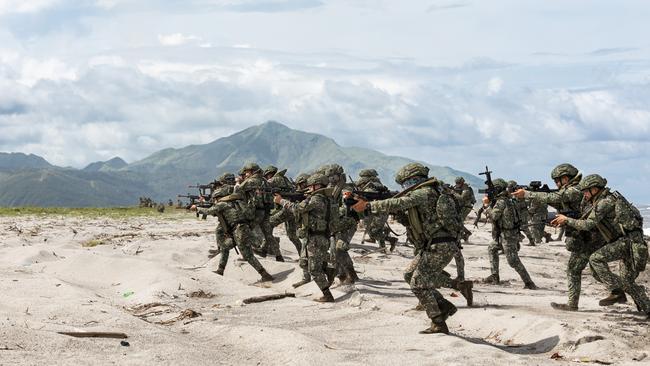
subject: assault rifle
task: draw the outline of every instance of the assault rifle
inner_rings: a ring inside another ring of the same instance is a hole
[[[514,187],[514,190],[522,189],[533,192],[542,192],[547,193],[556,192],[559,190],[557,189],[552,189],[547,185],[549,184],[544,184],[542,185],[541,181],[532,181],[527,185],[518,185]]]
[[[487,187],[486,189],[479,189],[479,194],[487,194],[490,203],[490,207],[493,207],[496,203],[496,195],[497,193],[492,181],[491,175],[493,171],[489,171],[488,165],[486,166],[485,171],[477,174],[481,175],[485,175],[486,179],[485,183]]]
[[[186,195],[177,195],[178,198],[190,198],[190,203],[184,207],[187,211],[194,205],[200,208],[208,208],[212,206],[210,202],[210,197],[205,195],[190,195],[189,193]],[[205,220],[208,216],[203,214],[201,218]],[[199,213],[197,212],[195,217],[199,217]]]
[[[263,189],[264,193],[278,194],[283,198],[288,200],[292,202],[300,202],[306,199],[309,194],[305,191],[297,190],[299,191],[294,191],[284,188],[274,188],[268,187]]]
[[[371,202],[369,201],[373,201],[382,200],[392,198],[400,192],[394,191],[384,190],[376,192],[370,191],[370,192],[354,190],[348,194],[344,195],[344,202],[348,210],[355,204],[360,200]]]

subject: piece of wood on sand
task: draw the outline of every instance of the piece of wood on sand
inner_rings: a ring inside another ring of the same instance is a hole
[[[268,301],[277,300],[289,297],[294,297],[295,299],[295,294],[293,293],[285,293],[283,294],[277,294],[260,296],[247,298],[243,300],[244,305],[245,304],[258,303]]]
[[[125,339],[129,337],[125,333],[113,332],[56,332],[60,334],[80,338],[104,338],[121,339]]]

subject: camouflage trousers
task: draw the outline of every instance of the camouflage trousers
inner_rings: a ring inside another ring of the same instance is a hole
[[[519,233],[512,230],[508,231],[504,230],[500,239],[507,262],[520,276],[525,283],[531,282],[531,278],[518,255]],[[499,248],[499,242],[494,241],[489,244],[488,251],[491,267],[491,273],[497,277],[499,274],[499,258],[498,254]]]
[[[273,235],[273,228],[271,225],[269,220],[270,218],[269,214],[263,210],[257,210],[255,216],[255,224],[258,226],[262,233],[264,243],[261,247],[262,250],[269,254],[277,256],[281,255],[279,243]]]
[[[369,238],[376,241],[380,247],[385,247],[385,240],[388,235],[386,225],[388,218],[388,214],[385,214],[372,214],[364,218],[364,224],[366,228],[366,232]]]
[[[247,224],[239,224],[233,229],[232,238],[224,235],[224,241],[221,248],[221,255],[219,261],[219,269],[225,269],[228,262],[230,250],[236,246],[244,259],[260,274],[266,272],[264,268],[254,255],[252,250],[253,236],[250,226]]]
[[[337,274],[340,279],[349,276],[356,277],[356,272],[354,268],[354,264],[348,252],[350,243],[357,229],[355,220],[354,226],[350,226],[345,230],[336,234],[333,240],[333,248],[331,248],[334,254],[333,262],[337,270]]]
[[[449,307],[442,304],[448,302],[437,289],[441,287],[450,287],[450,280],[449,276],[445,274],[444,269],[450,262],[459,249],[455,242],[446,242],[432,245],[429,249],[419,251],[419,252],[405,270],[404,277],[405,281],[409,284],[412,291],[418,299],[420,304],[424,306],[428,317],[434,322],[440,322],[445,320],[445,314],[440,309]]]
[[[567,305],[574,307],[578,307],[581,290],[581,279],[583,270],[584,270],[589,262],[590,253],[571,252],[567,266],[568,301]]]
[[[643,312],[650,314],[650,301],[644,288],[635,282],[638,271],[636,270],[632,251],[633,239],[628,235],[602,247],[594,252],[589,258],[589,264],[594,276],[606,285],[610,291],[614,289],[621,289],[630,295]],[[614,274],[610,269],[607,263],[622,260],[621,271],[620,275]]]
[[[295,216],[293,212],[285,208],[282,208],[270,216],[269,222],[272,228],[284,223],[285,229],[287,236],[294,245],[298,253],[300,253],[302,244],[297,234],[297,225]]]
[[[306,245],[309,273],[311,277],[321,290],[329,289],[329,284],[326,273],[328,262],[328,250],[330,245],[329,238],[322,235],[313,234],[308,237]]]
[[[546,215],[542,217],[535,215],[531,216],[530,224],[529,228],[535,243],[542,243],[542,240],[545,236],[545,227]]]
[[[529,241],[530,245],[535,243],[535,239],[531,231],[531,225],[530,227],[531,222],[530,217],[527,210],[522,210],[520,213],[520,219],[521,225],[520,230],[526,237]]]
[[[461,246],[460,242],[457,242],[457,251],[454,255],[454,258],[456,266],[457,272],[457,278],[462,281],[466,280],[465,279],[465,264],[463,255],[461,250]]]
[[[309,271],[307,247],[303,240],[302,242],[301,240],[302,246],[301,244],[301,249],[299,253],[299,269],[300,267],[303,273],[303,277],[302,279],[307,282],[311,281],[311,276]]]

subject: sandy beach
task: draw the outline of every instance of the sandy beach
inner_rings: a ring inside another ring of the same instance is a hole
[[[482,284],[478,281],[489,274],[487,248],[490,238],[488,225],[474,229],[469,243],[464,245],[467,278],[475,281],[474,306],[470,309],[457,291],[442,288],[442,293],[460,309],[448,322],[452,335],[422,335],[417,333],[430,325],[424,313],[413,310],[417,302],[401,275],[414,253],[402,236],[394,254],[377,253],[375,244],[360,244],[363,231],[358,230],[350,251],[362,281],[353,286],[338,286],[332,291],[337,302],[325,305],[311,301],[320,295],[314,283],[295,289],[290,286],[301,277],[295,250],[280,228],[276,228],[287,263],[280,263],[266,257],[260,261],[276,279],[273,283],[258,283],[258,274],[233,252],[224,277],[214,274],[217,258],[207,261],[207,250],[214,245],[215,218],[202,221],[189,214],[174,212],[167,215],[122,219],[45,216],[0,217],[0,365],[89,365],[120,364],[208,365],[221,364],[254,365],[315,365],[326,364],[359,365],[393,364],[408,365],[528,365],[584,363],[591,364],[650,364],[650,329],[644,317],[631,302],[604,308],[597,302],[607,291],[585,271],[579,312],[557,312],[548,305],[551,301],[566,302],[566,262],[569,255],[561,241],[533,247],[522,245],[520,256],[540,290],[524,290],[522,281],[501,256],[501,279],[505,282],[499,286]],[[76,338],[57,332],[124,332],[128,339]],[[294,292],[296,297],[245,305],[245,297]],[[650,277],[647,270],[638,281],[648,288]],[[405,232],[402,226],[391,224],[396,233]],[[456,276],[454,261],[446,270]]]

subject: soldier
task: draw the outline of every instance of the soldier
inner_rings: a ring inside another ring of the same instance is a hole
[[[292,212],[281,207],[276,207],[275,211],[272,212],[269,220],[272,228],[284,223],[285,229],[287,236],[294,245],[296,247],[297,253],[300,253],[302,245],[297,234],[297,226],[295,218]],[[278,172],[278,168],[271,165],[264,170],[264,175],[271,188],[289,192],[295,192],[296,188],[292,182],[285,176],[286,170]]]
[[[276,256],[276,260],[284,263],[284,259],[280,251],[279,244],[272,233],[272,228],[270,224],[270,211],[273,206],[273,198],[271,193],[267,191],[268,185],[262,176],[262,171],[256,163],[247,163],[242,169],[245,178],[240,184],[235,187],[235,192],[242,193],[248,203],[252,203],[256,207],[254,224],[259,227],[264,237],[265,244],[262,248],[263,256],[270,253]]]
[[[390,253],[394,250],[398,239],[389,235],[390,231],[387,226],[388,214],[383,213],[381,214],[371,214],[365,217],[364,218],[365,231],[370,239],[369,242],[378,242],[380,248],[385,248],[385,242],[387,239],[390,243]],[[355,183],[356,189],[361,191],[372,192],[377,192],[388,191],[388,188],[382,184],[378,176],[378,173],[373,169],[362,169],[359,174],[359,178]]]
[[[535,246],[535,240],[530,229],[529,208],[529,201],[523,199],[516,198],[516,208],[517,208],[520,221],[520,232],[522,232],[528,240],[528,246]],[[511,193],[515,191],[517,186],[517,182],[511,179],[508,183],[508,192]]]
[[[558,191],[549,193],[541,192],[532,192],[521,189],[514,192],[513,196],[519,199],[524,198],[543,202],[553,207],[560,213],[566,216],[580,217],[583,207],[583,196],[578,187],[583,175],[572,164],[564,163],[555,167],[551,173],[551,177],[558,187]],[[577,311],[581,288],[581,275],[589,261],[589,257],[597,248],[599,244],[591,240],[591,235],[587,232],[580,232],[569,227],[565,231],[565,245],[567,250],[571,252],[567,267],[568,300],[566,304],[552,302],[551,306],[556,310]]]
[[[469,214],[472,210],[476,201],[473,191],[469,185],[465,183],[464,177],[457,177],[455,180],[454,195],[461,206],[461,211],[460,213],[463,224]],[[469,237],[472,233],[463,225],[463,233],[462,237],[465,242],[468,242]]]
[[[331,258],[331,262],[337,270],[338,277],[341,284],[349,285],[355,283],[358,279],[353,262],[348,252],[350,243],[357,229],[360,218],[357,213],[348,209],[344,202],[344,194],[354,191],[354,187],[351,183],[346,183],[346,175],[343,168],[337,164],[331,164],[320,167],[318,171],[328,177],[329,183],[328,187],[332,188],[332,197],[338,206],[338,216],[337,225],[334,230],[334,234],[330,249]]]
[[[314,174],[308,178],[309,196],[303,201],[299,203],[293,203],[284,199],[280,195],[275,195],[274,202],[294,212],[300,218],[302,234],[306,239],[306,249],[310,274],[324,295],[314,301],[321,302],[334,302],[333,296],[329,288],[333,280],[334,272],[328,270],[328,259],[329,239],[337,218],[336,212],[339,206],[331,198],[331,189],[326,188],[328,181],[327,177],[321,174]]]
[[[498,256],[499,244],[501,244],[508,263],[511,267],[517,271],[524,283],[524,288],[534,290],[537,288],[520,259],[518,255],[520,236],[519,232],[520,228],[520,220],[518,216],[519,211],[516,206],[516,202],[510,197],[510,193],[507,189],[508,185],[505,180],[498,178],[493,181],[495,191],[495,201],[488,213],[489,216],[492,221],[492,234],[493,240],[489,246],[488,250],[491,267],[491,275],[486,278],[484,282],[495,284],[500,283],[499,270],[499,258]],[[483,199],[484,206],[491,203],[486,195]]]
[[[198,209],[199,214],[216,215],[219,219],[219,225],[223,230],[225,237],[218,268],[215,273],[223,276],[228,259],[230,249],[236,247],[244,258],[261,276],[263,281],[272,281],[273,277],[267,272],[253,254],[251,245],[253,240],[250,225],[255,215],[255,207],[247,204],[242,194],[234,193],[220,198],[212,207]],[[190,210],[197,210],[197,206],[193,205]]]
[[[425,334],[438,333],[450,333],[445,321],[458,310],[453,304],[444,298],[436,288],[443,286],[451,286],[450,279],[443,270],[453,257],[457,250],[456,242],[462,223],[459,222],[455,203],[450,195],[439,193],[437,189],[438,181],[434,178],[428,178],[428,168],[418,163],[409,163],[400,169],[396,175],[395,181],[405,190],[393,198],[371,202],[361,200],[352,207],[356,212],[390,213],[396,216],[399,222],[406,226],[409,240],[416,246],[416,255],[403,276],[431,320],[431,326],[420,332]],[[460,287],[464,296],[471,296],[471,282],[462,282]]]
[[[622,290],[633,298],[639,310],[645,312],[650,320],[650,301],[644,288],[635,283],[638,273],[644,269],[647,261],[648,249],[643,236],[643,219],[639,211],[633,206],[618,192],[612,192],[607,186],[607,180],[596,174],[585,176],[579,186],[585,198],[591,205],[589,209],[578,219],[559,214],[551,224],[559,226],[565,225],[570,228],[583,232],[591,232],[592,240],[601,240],[605,244],[589,256],[589,264],[595,277],[605,284],[612,292],[610,296],[600,301],[600,305],[610,305],[623,300],[625,295],[614,292]],[[622,260],[620,276],[613,273],[607,263]]]
[[[538,200],[532,200],[528,199],[529,203],[528,211],[530,219],[530,231],[534,239],[535,244],[542,244],[542,237],[547,244],[550,240],[551,242],[551,237],[550,233],[545,232],[546,221],[548,217],[548,204],[542,202]]]
[[[212,191],[211,200],[213,202],[217,202],[221,198],[229,195],[234,192],[235,180],[234,174],[226,172],[215,180],[220,184]],[[219,254],[226,246],[225,244],[226,240],[226,233],[223,227],[219,223],[215,230],[215,234],[217,249],[208,249],[208,258],[212,258]]]
[[[302,237],[300,254],[299,263],[299,267],[302,269],[303,275],[302,279],[298,282],[291,285],[296,288],[308,283],[311,282],[311,276],[309,272],[308,264],[307,249],[305,243],[305,237],[300,235],[298,237]],[[307,191],[307,181],[310,175],[304,174],[299,174],[295,180],[296,188],[301,191]],[[292,214],[295,221],[295,216],[291,210],[286,209],[286,211]]]

